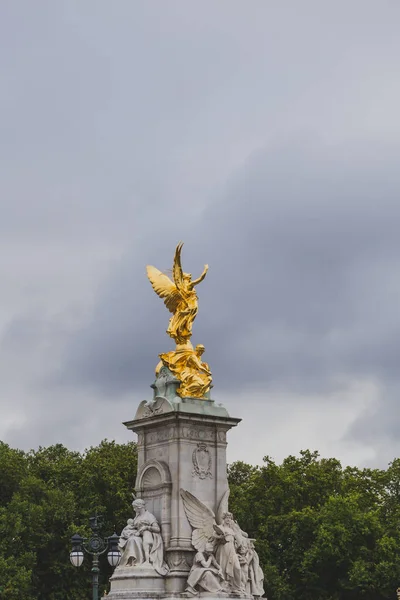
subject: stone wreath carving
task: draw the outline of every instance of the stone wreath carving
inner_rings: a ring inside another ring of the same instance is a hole
[[[212,467],[212,459],[210,451],[205,443],[202,442],[197,444],[197,448],[193,451],[192,456],[193,467],[192,476],[197,476],[201,479],[212,478],[211,465]]]
[[[167,563],[171,570],[179,570],[180,567],[180,569],[185,571],[189,571],[191,568],[190,564],[187,561],[185,554],[181,553],[177,552],[179,553],[174,553],[174,555],[173,556],[169,555],[167,557]]]

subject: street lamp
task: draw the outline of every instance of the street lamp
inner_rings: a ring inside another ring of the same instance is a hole
[[[71,537],[72,550],[70,554],[70,560],[74,567],[78,567],[82,564],[84,557],[82,550],[83,538],[78,534],[76,534]]]
[[[118,546],[119,540],[119,536],[115,533],[108,538],[109,548],[110,548],[107,557],[108,561],[111,566],[115,568],[118,564],[121,558],[121,554]]]
[[[74,567],[81,567],[84,557],[84,551],[92,555],[92,576],[93,600],[99,600],[98,592],[99,560],[99,556],[108,550],[107,558],[110,565],[115,568],[118,564],[120,559],[120,552],[118,546],[119,536],[115,533],[111,536],[106,538],[100,537],[99,531],[101,526],[102,516],[96,515],[88,520],[93,534],[88,538],[83,538],[78,534],[74,534],[71,539],[72,549],[70,555],[70,560]]]

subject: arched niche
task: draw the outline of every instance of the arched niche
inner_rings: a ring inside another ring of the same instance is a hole
[[[147,509],[154,514],[161,526],[162,537],[166,548],[168,548],[171,535],[171,492],[172,484],[170,472],[168,465],[164,462],[153,459],[150,459],[142,466],[137,475],[135,488],[137,496],[143,499],[146,503]]]

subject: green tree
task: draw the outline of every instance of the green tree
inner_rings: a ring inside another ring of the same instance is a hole
[[[11,499],[14,492],[17,491],[21,481],[26,473],[26,466],[25,453],[19,450],[11,449],[8,445],[1,441],[0,442],[0,506],[6,506]]]
[[[289,456],[279,465],[266,456],[261,466],[255,467],[239,461],[229,466],[228,475],[231,490],[230,507],[241,526],[255,541],[265,575],[265,588],[269,600],[390,600],[400,582],[400,459],[394,460],[386,470],[342,467],[339,460],[320,458],[318,453],[305,450],[298,456]],[[104,516],[104,535],[120,532],[129,514],[137,467],[136,445],[104,441],[82,453],[72,452],[60,444],[25,453],[0,442],[0,599],[11,600],[83,600],[91,596],[91,558],[86,556],[82,568],[76,569],[69,563],[70,539],[74,532],[89,536],[88,518],[96,512]],[[105,589],[111,570],[104,555],[101,559],[101,586]]]
[[[269,600],[352,600],[358,598],[369,600],[391,599],[400,580],[399,563],[399,537],[398,533],[400,484],[400,461],[394,461],[387,470],[350,468],[342,469],[340,462],[335,459],[321,459],[317,452],[301,451],[299,457],[289,456],[279,466],[269,457],[265,457],[263,466],[255,468],[240,462],[231,465],[228,470],[231,492],[231,507],[243,528],[257,539],[257,547],[265,575],[265,587]]]
[[[71,452],[61,445],[57,445],[26,453],[11,450],[4,444],[0,446],[4,460],[1,464],[2,472],[2,501],[0,509],[0,597],[5,599],[42,600],[83,600],[90,596],[91,574],[91,558],[86,556],[83,567],[76,569],[69,563],[70,537],[77,531],[83,536],[91,535],[87,520],[96,512],[104,516],[104,535],[111,535],[115,529],[121,530],[128,515],[137,467],[136,445],[103,441],[100,445],[83,453]],[[101,583],[105,587],[111,572],[105,556],[102,556]]]

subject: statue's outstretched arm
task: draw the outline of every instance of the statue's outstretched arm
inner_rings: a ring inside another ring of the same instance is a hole
[[[202,282],[206,276],[206,275],[208,271],[208,264],[206,264],[202,273],[199,278],[196,279],[191,282],[190,287],[191,288],[192,288]]]

